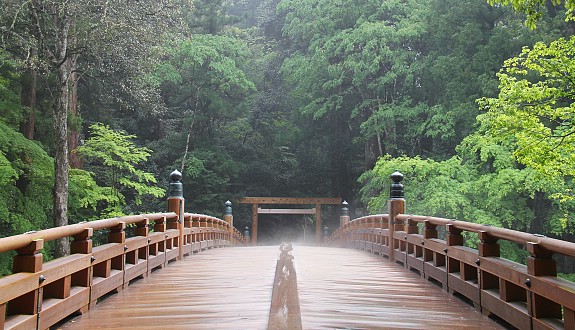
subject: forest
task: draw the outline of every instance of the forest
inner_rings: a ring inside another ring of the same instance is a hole
[[[575,75],[574,1],[516,0],[165,0],[119,1],[3,0],[0,23],[0,237],[83,221],[164,210],[169,173],[176,169],[182,172],[187,211],[221,216],[225,201],[247,196],[340,197],[348,201],[353,216],[385,211],[389,190],[389,174],[398,169],[404,174],[408,213],[434,215],[575,240],[575,96],[572,86]],[[297,235],[314,228],[309,219],[280,218],[266,222],[270,239],[282,233]],[[236,228],[250,224],[250,210],[235,204]],[[68,254],[66,242],[46,246],[54,256]],[[561,261],[564,273],[575,273],[575,261]],[[521,251],[510,246],[506,257],[521,261]],[[10,258],[0,256],[0,275],[8,271]],[[339,213],[337,209],[325,213],[326,218]],[[325,220],[332,231],[337,221]]]

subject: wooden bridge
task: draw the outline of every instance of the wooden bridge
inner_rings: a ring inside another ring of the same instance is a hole
[[[0,326],[5,329],[46,329],[51,327],[69,329],[118,329],[123,328],[162,329],[429,329],[498,329],[502,328],[537,329],[575,329],[575,284],[558,278],[553,253],[575,257],[575,244],[536,235],[453,220],[405,214],[401,175],[394,173],[388,214],[368,216],[351,221],[344,207],[340,220],[341,225],[321,247],[283,245],[279,247],[249,246],[247,239],[234,227],[229,203],[223,220],[205,215],[185,213],[178,177],[173,177],[168,205],[171,212],[124,217],[88,222],[0,239],[0,253],[14,251],[14,274],[0,279]],[[41,251],[45,242],[63,237],[72,237],[70,256],[44,262]],[[499,257],[499,243],[502,239],[523,245],[530,255],[525,266]],[[477,249],[465,247],[465,233],[477,234],[480,241]],[[107,242],[95,247],[92,240],[95,232],[107,234]]]

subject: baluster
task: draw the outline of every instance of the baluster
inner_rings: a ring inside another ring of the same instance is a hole
[[[557,267],[556,262],[552,257],[553,253],[543,248],[539,244],[532,242],[527,242],[526,247],[527,250],[530,254],[527,261],[527,270],[529,275],[536,276],[546,276],[557,277]],[[527,306],[531,308],[530,313],[533,317],[538,319],[545,318],[553,318],[562,319],[562,310],[561,305],[550,300],[534,292],[530,294],[531,303]],[[528,278],[527,286],[530,288],[531,280]]]
[[[126,229],[126,222],[121,222],[114,227],[110,228],[110,231],[108,235],[108,243],[118,243],[124,245],[124,252],[127,247],[125,246],[126,238],[125,227]],[[125,263],[125,258],[124,254],[111,258],[110,265],[111,269],[119,270],[123,272]],[[117,290],[123,289],[123,283],[122,286],[118,287]]]
[[[76,253],[81,254],[91,254],[93,246],[92,238],[93,234],[93,228],[86,228],[83,232],[77,235],[73,236],[73,240],[74,239],[71,243],[71,253],[74,254]],[[90,266],[89,268],[83,269],[77,272],[72,275],[71,284],[73,286],[90,287],[92,283],[92,269]],[[86,307],[80,310],[81,313],[85,312],[88,306],[84,306]],[[92,256],[91,260],[92,264],[95,260]]]
[[[340,218],[340,226],[345,226],[348,222],[349,224],[350,218],[349,213],[348,202],[344,200],[342,203],[342,206]]]
[[[478,234],[480,241],[478,245],[478,253],[480,257],[500,257],[500,246],[497,242],[497,238],[490,235],[485,231],[479,231]]]
[[[426,239],[431,239],[438,238],[438,234],[437,225],[433,224],[431,221],[427,220],[425,220],[424,223],[423,238]]]
[[[407,222],[405,225],[405,229],[406,234],[418,234],[419,230],[418,227],[417,222],[411,219],[412,218],[407,218]]]
[[[459,272],[462,280],[466,281],[470,279],[477,279],[477,275],[476,273],[474,277],[472,274],[468,274],[467,269],[469,267],[465,267],[465,263],[456,259],[448,257],[448,248],[446,252],[447,264],[447,273],[454,273]],[[462,230],[457,228],[452,224],[447,224],[446,227],[447,230],[446,243],[447,246],[463,246],[464,242],[464,238],[462,234]]]
[[[497,242],[497,238],[489,235],[486,231],[479,231],[478,235],[480,242],[478,245],[478,252],[479,258],[476,262],[479,267],[480,281],[480,290],[489,290],[494,289],[500,291],[500,282],[497,276],[485,271],[480,268],[481,260],[482,257],[500,257],[500,247]],[[485,315],[489,315],[491,312],[482,304],[482,311]],[[501,292],[500,295],[501,298]]]
[[[13,258],[13,273],[27,272],[32,273],[37,273],[42,271],[42,254],[39,252],[43,249],[44,239],[33,240],[27,247],[16,250],[18,254]],[[29,315],[37,314],[40,310],[40,305],[42,287],[32,291],[10,301],[8,305],[8,315],[20,314]],[[44,281],[44,277],[40,275],[39,280],[40,285]]]
[[[447,246],[463,246],[464,244],[464,238],[462,234],[462,230],[457,228],[452,224],[448,224],[446,225],[447,233],[446,242]]]
[[[136,227],[134,231],[134,235],[144,237],[149,237],[149,220],[150,219],[146,218],[141,221],[136,223]],[[143,247],[138,249],[137,258],[144,260],[147,262],[149,261],[150,250],[149,245],[150,239],[148,239],[148,244]],[[148,264],[146,272],[144,275],[146,276],[150,274],[151,270]]]

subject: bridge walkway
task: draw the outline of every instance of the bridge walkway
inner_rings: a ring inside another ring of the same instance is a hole
[[[131,285],[124,290],[106,299],[87,312],[60,327],[66,329],[267,329],[276,267],[279,251],[277,246],[213,249],[188,257],[184,261],[172,264]],[[301,329],[312,329],[501,329],[502,327],[476,311],[470,306],[403,268],[377,256],[362,251],[322,247],[294,246],[293,254],[301,314]]]

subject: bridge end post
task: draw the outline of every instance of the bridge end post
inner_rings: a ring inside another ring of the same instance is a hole
[[[245,245],[249,245],[251,240],[250,239],[250,231],[248,226],[246,226],[243,234],[244,235]]]
[[[229,226],[229,231],[228,229],[229,235],[229,244],[233,246],[233,236],[234,226],[233,222],[232,205],[231,201],[227,200],[224,204],[225,206],[225,210],[224,219],[223,219]]]
[[[404,187],[401,183],[404,177],[399,171],[396,171],[389,176],[393,181],[390,188],[390,198],[388,202],[389,228],[388,232],[389,234],[389,261],[395,261],[394,250],[399,247],[397,242],[394,238],[394,233],[396,229],[404,227],[396,218],[397,214],[403,214],[405,210]]]
[[[348,202],[344,200],[341,204],[342,206],[340,218],[340,226],[339,228],[343,229],[346,224],[350,222],[349,210],[348,206]],[[347,246],[348,242],[345,241],[348,239],[348,235],[344,232],[341,233],[340,242],[340,246],[342,247]]]
[[[179,244],[178,248],[179,252],[178,258],[179,260],[183,259],[183,254],[184,250],[183,246],[184,236],[184,205],[183,188],[183,184],[180,182],[182,178],[182,174],[178,170],[174,170],[169,176],[170,180],[168,195],[168,212],[173,212],[177,214],[177,226],[179,233]]]

